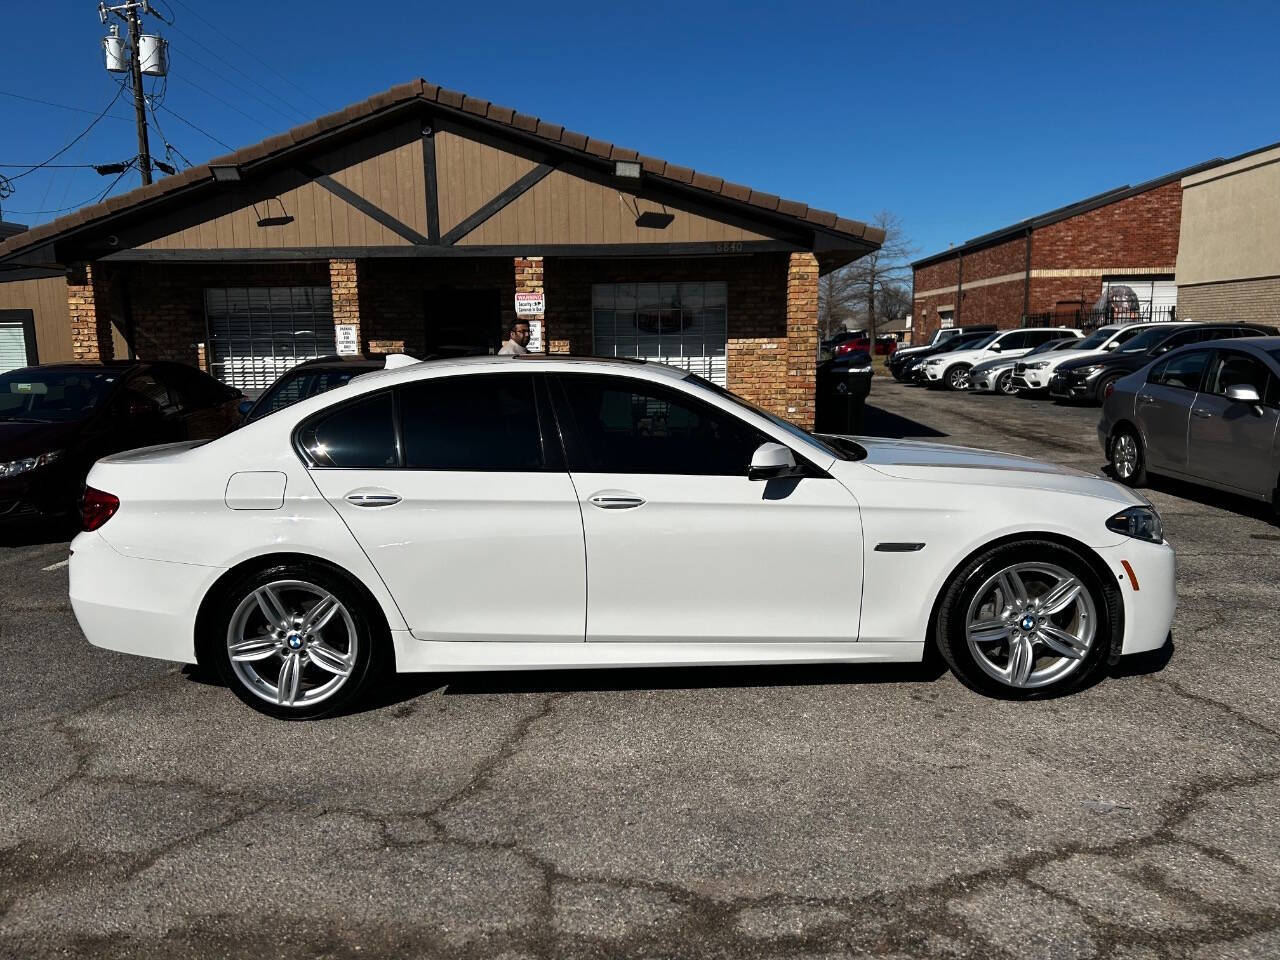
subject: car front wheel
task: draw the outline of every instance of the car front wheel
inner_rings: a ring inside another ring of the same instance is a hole
[[[944,376],[944,381],[949,389],[959,391],[967,390],[969,387],[969,377],[970,367],[963,365],[958,365],[949,369]]]
[[[996,385],[997,390],[1002,394],[1008,396],[1013,396],[1017,395],[1019,391],[1012,383],[1013,375],[1013,371],[1007,371],[1001,374],[997,380]]]
[[[241,700],[263,713],[286,719],[312,719],[331,714],[357,701],[386,668],[389,660],[385,632],[365,596],[346,578],[325,566],[303,562],[285,564],[247,574],[230,584],[217,600],[208,645],[221,676]]]
[[[1031,540],[994,547],[975,558],[955,577],[941,603],[936,627],[938,648],[956,676],[971,689],[1003,699],[1033,699],[1062,694],[1088,681],[1104,667],[1118,623],[1120,600],[1113,587],[1109,593],[1090,565],[1074,550],[1057,543]]]

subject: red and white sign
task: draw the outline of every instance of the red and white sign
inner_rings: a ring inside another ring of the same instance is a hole
[[[516,292],[515,297],[515,313],[517,317],[539,317],[545,313],[545,292]]]

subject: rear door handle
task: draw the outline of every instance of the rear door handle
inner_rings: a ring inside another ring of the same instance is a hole
[[[646,503],[643,498],[627,493],[611,491],[599,493],[590,497],[590,502],[597,508],[615,510],[636,508]]]
[[[1153,396],[1145,394],[1141,394],[1138,396],[1138,400],[1145,403],[1150,403],[1155,402],[1155,398]]]
[[[1209,419],[1213,417],[1212,413],[1208,411],[1200,409],[1192,409],[1192,415],[1202,419]]]
[[[345,498],[348,503],[358,507],[381,507],[394,505],[403,499],[392,491],[373,489],[351,491]]]

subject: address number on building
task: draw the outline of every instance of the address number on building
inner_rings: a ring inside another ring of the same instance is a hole
[[[533,317],[542,316],[545,312],[545,294],[541,292],[516,292],[515,297],[515,312],[517,317]]]

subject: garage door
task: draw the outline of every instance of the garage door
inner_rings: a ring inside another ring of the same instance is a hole
[[[727,283],[714,282],[667,283],[595,284],[592,289],[594,351],[596,355],[636,358],[661,362],[684,368],[722,386],[726,386],[727,300]]]
[[[0,374],[37,363],[35,353],[33,315],[31,311],[23,310],[0,310]]]
[[[225,383],[253,396],[272,384],[282,373],[303,360],[336,353],[335,336],[330,287],[263,287],[206,289],[205,297],[210,373]]]

